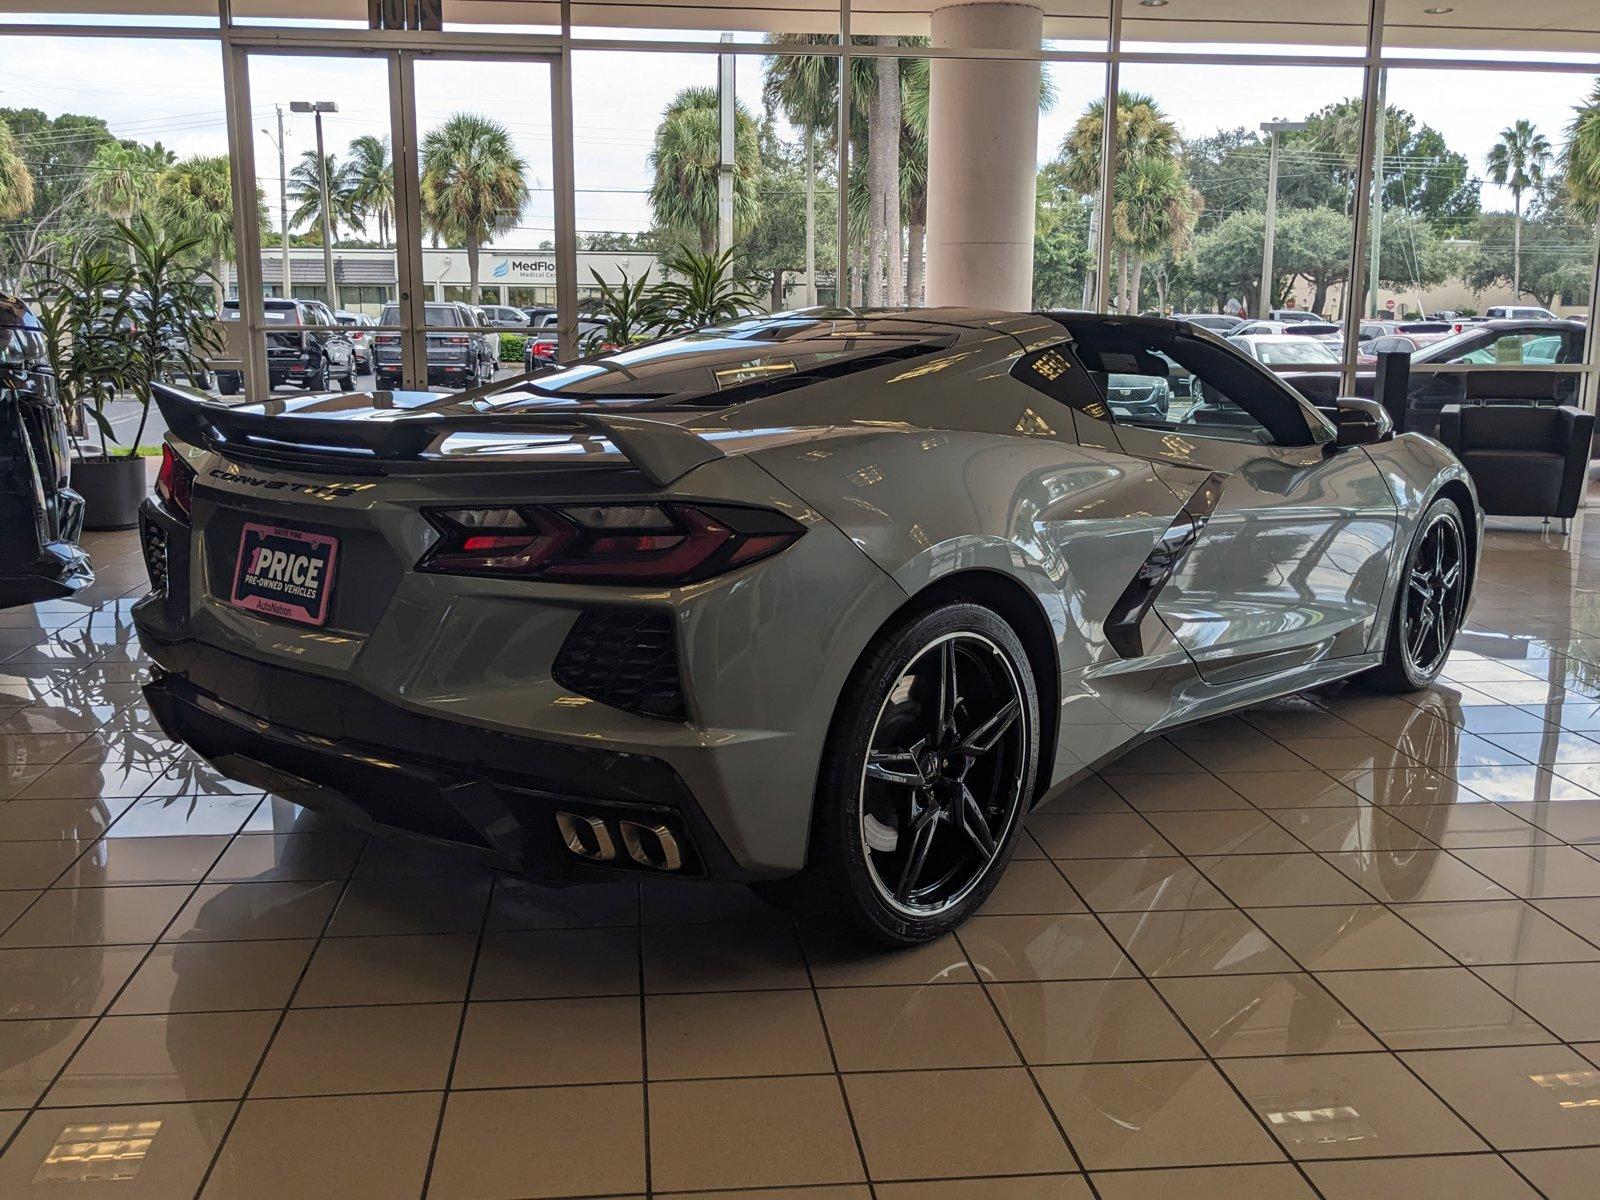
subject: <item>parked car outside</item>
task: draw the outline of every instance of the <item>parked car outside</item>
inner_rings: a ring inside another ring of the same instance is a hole
[[[356,353],[357,370],[359,374],[371,374],[373,369],[372,347],[370,330],[376,323],[369,315],[339,310],[333,315],[339,324],[347,327]]]
[[[328,328],[307,330],[306,326],[334,327],[341,324],[326,304],[316,300],[268,298],[263,301],[263,317],[270,331],[265,337],[270,389],[286,385],[308,391],[325,391],[336,385],[344,391],[354,390],[358,371],[355,342],[347,331]],[[217,389],[224,395],[238,395],[243,389],[242,371],[218,370]],[[226,300],[220,319],[227,321],[241,320],[239,300]]]
[[[1292,308],[1269,309],[1267,319],[1285,323],[1326,323],[1323,317],[1311,311]]]
[[[1297,367],[1337,364],[1341,357],[1332,344],[1318,338],[1292,334],[1244,334],[1231,336],[1226,339],[1238,349],[1268,367],[1290,366]]]
[[[460,389],[478,386],[492,379],[498,353],[487,350],[487,336],[472,329],[478,320],[470,307],[460,302],[444,301],[425,304],[427,385]],[[397,333],[380,333],[374,336],[375,378],[378,387],[392,389],[400,386],[402,377],[401,335]],[[377,324],[382,325],[400,325],[398,306],[391,302],[381,311]]]
[[[555,323],[556,319],[552,312],[549,323],[527,338],[524,351],[524,371],[532,371],[537,367],[551,365],[557,360],[559,337]],[[593,345],[595,336],[604,330],[605,322],[579,316],[577,330],[577,342],[580,355],[600,352],[615,348],[608,345]]]
[[[525,331],[532,326],[527,313],[520,309],[508,306],[494,305],[483,305],[482,310],[486,315],[488,323],[496,328],[519,332]]]
[[[1342,340],[1343,330],[1340,325],[1319,321],[1299,321],[1255,320],[1244,323],[1232,330],[1229,336],[1286,335],[1301,337]]]
[[[1362,344],[1358,349],[1357,366],[1374,366],[1377,362],[1379,353],[1399,352],[1413,356],[1419,349],[1453,336],[1449,331],[1443,332],[1414,332],[1378,336]]]
[[[1192,314],[1175,314],[1172,319],[1186,322],[1222,335],[1228,334],[1244,323],[1244,318],[1221,313],[1194,313]]]
[[[1510,306],[1492,306],[1486,310],[1485,317],[1491,320],[1503,319],[1514,320],[1558,321],[1563,319],[1544,307],[1508,305]]]

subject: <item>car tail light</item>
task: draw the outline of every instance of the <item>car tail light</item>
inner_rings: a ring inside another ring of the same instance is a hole
[[[455,335],[443,338],[443,342],[448,345],[457,345],[462,346],[470,344],[471,339],[466,336]]]
[[[546,342],[533,342],[530,347],[530,351],[534,357],[545,359],[553,358],[556,348],[554,343]]]
[[[192,505],[192,488],[195,472],[174,450],[172,446],[164,443],[162,447],[162,459],[155,486],[156,495],[171,509],[186,519],[190,518]]]
[[[416,566],[424,572],[599,583],[685,584],[717,575],[779,552],[801,537],[804,528],[784,515],[764,509],[665,502],[522,506],[502,508],[435,510],[426,514],[442,536]]]
[[[396,334],[378,334],[374,336],[373,340],[376,345],[391,346],[395,346],[399,344],[401,338]]]

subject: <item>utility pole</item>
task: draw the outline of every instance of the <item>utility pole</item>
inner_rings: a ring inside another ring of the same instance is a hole
[[[718,251],[723,254],[733,248],[734,237],[734,185],[736,150],[736,90],[735,69],[736,55],[722,52],[719,57],[719,156],[717,180],[718,218]],[[732,33],[723,33],[721,40],[726,43],[732,40]]]
[[[331,101],[292,101],[291,111],[301,113],[309,112],[314,114],[316,137],[316,151],[320,200],[322,241],[325,281],[330,309],[341,308],[338,288],[334,273],[332,249],[332,235],[329,182],[327,175],[327,163],[324,149],[322,113],[338,111],[337,104]]]
[[[277,128],[276,144],[279,160],[281,247],[281,296],[287,298],[292,294],[289,215],[287,209],[287,179],[284,113],[282,105],[275,105]]]
[[[1387,127],[1386,98],[1387,68],[1378,71],[1376,130],[1374,146],[1372,207],[1370,221],[1370,260],[1368,274],[1368,293],[1367,316],[1379,317],[1379,276],[1385,188],[1385,156]]]
[[[1264,231],[1263,261],[1258,309],[1258,317],[1266,319],[1272,306],[1274,282],[1275,234],[1279,170],[1279,133],[1302,130],[1308,126],[1306,121],[1278,121],[1263,122],[1259,129],[1269,134],[1269,164]]]
[[[808,125],[806,132],[805,245],[805,273],[804,304],[809,307],[817,304],[816,272],[815,171],[815,151],[816,131]]]

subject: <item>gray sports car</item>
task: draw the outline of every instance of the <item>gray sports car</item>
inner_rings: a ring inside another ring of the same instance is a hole
[[[556,882],[623,873],[731,878],[842,916],[891,944],[935,937],[981,905],[1013,852],[1027,810],[1142,739],[1275,696],[1359,675],[1385,690],[1421,689],[1439,672],[1470,600],[1482,523],[1467,473],[1436,441],[1393,432],[1372,401],[1343,401],[1331,418],[1218,337],[1185,322],[1070,314],[943,310],[814,310],[743,320],[454,396],[399,391],[277,399],[233,408],[176,386],[158,394],[172,434],[141,529],[154,589],[133,611],[155,671],[145,691],[163,727],[227,773],[326,813],[476,849],[495,863]]]

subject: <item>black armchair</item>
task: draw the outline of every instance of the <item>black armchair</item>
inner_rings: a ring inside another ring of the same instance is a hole
[[[1455,453],[1470,473],[1486,515],[1556,517],[1565,521],[1575,515],[1585,487],[1596,416],[1574,407],[1513,404],[1447,405],[1441,412],[1439,439]]]

